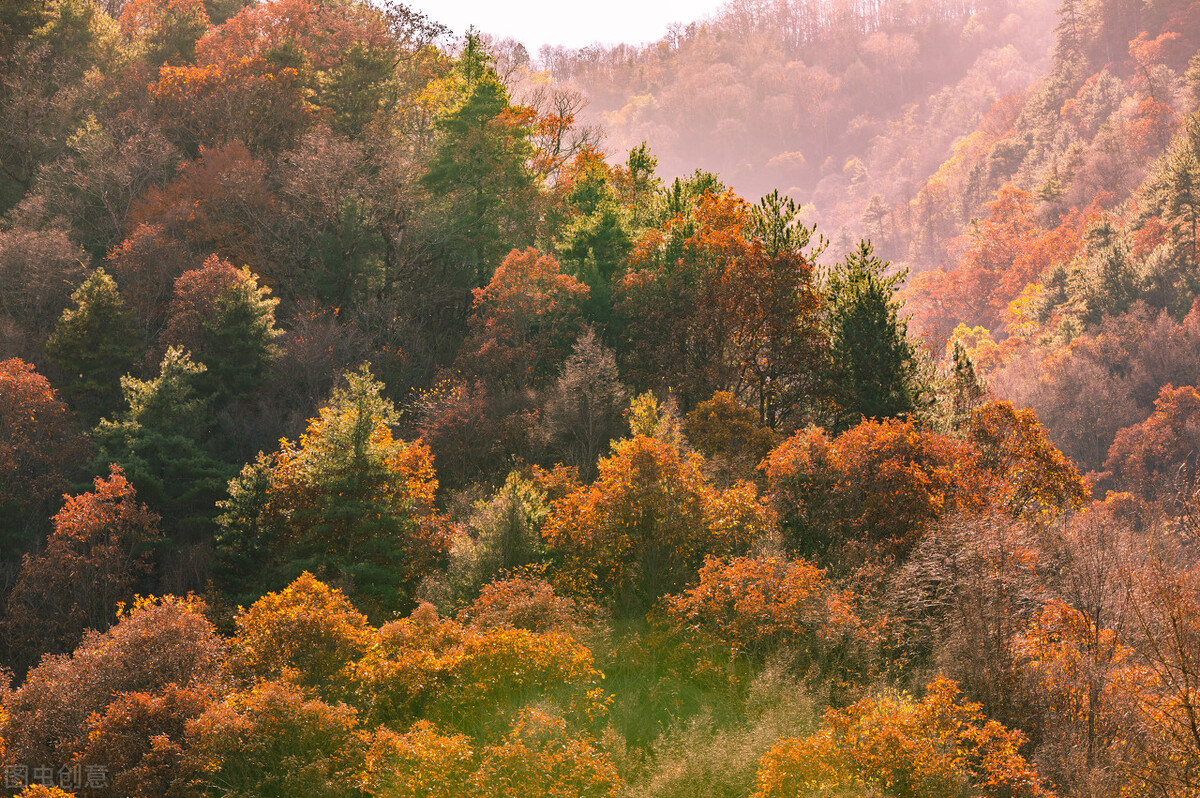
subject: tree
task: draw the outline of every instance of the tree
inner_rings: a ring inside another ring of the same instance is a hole
[[[854,638],[865,638],[865,629],[855,612],[849,592],[838,592],[823,571],[807,561],[760,557],[708,558],[696,585],[666,600],[665,612],[673,628],[680,633],[696,635],[703,642],[716,641],[721,647],[760,659],[782,651],[801,672],[812,665],[824,667],[836,666],[839,653],[847,660],[865,658],[865,652],[854,645]],[[862,667],[866,663],[850,661],[848,667]]]
[[[392,727],[404,727],[420,717],[447,731],[467,734],[479,741],[495,740],[506,733],[527,707],[555,707],[568,722],[570,730],[580,735],[597,733],[607,715],[607,698],[591,652],[562,631],[532,632],[522,628],[471,628],[439,615],[430,604],[420,604],[410,617],[382,625],[367,653],[354,668],[360,695],[370,696],[369,720]]]
[[[46,355],[49,362],[61,376],[62,391],[77,409],[89,416],[96,416],[116,405],[120,387],[119,377],[128,370],[138,356],[137,340],[130,317],[115,283],[102,268],[98,268],[70,295],[73,306],[66,309],[55,325],[46,345]]]
[[[188,725],[186,769],[190,771],[203,795],[279,797],[301,794],[322,798],[353,798],[362,794],[356,784],[363,767],[364,748],[359,734],[357,711],[343,704],[330,705],[312,697],[302,689],[285,681],[262,682],[247,691],[233,692]]]
[[[27,550],[29,533],[42,527],[55,508],[54,504],[68,484],[68,479],[86,452],[86,443],[73,429],[68,409],[45,378],[36,372],[31,364],[15,358],[0,362],[0,520],[0,526],[6,530],[2,549],[15,554]]]
[[[556,502],[543,534],[558,559],[556,580],[570,591],[608,600],[622,614],[643,611],[664,594],[677,591],[694,579],[706,556],[742,553],[765,529],[766,522],[752,486],[743,482],[725,491],[714,490],[703,475],[701,458],[668,442],[640,435],[616,444],[611,455],[601,460],[597,479]]]
[[[458,613],[455,619],[478,631],[500,628],[523,629],[536,633],[559,632],[578,637],[595,608],[572,598],[556,594],[551,584],[538,575],[540,569],[523,569],[508,577],[495,580],[483,586],[476,601]]]
[[[1012,515],[1033,518],[1058,514],[1080,508],[1090,496],[1090,490],[1076,468],[1047,438],[1033,411],[1029,409],[1016,410],[1009,402],[991,402],[975,409],[969,418],[968,437],[978,452],[978,467],[996,477],[1000,483],[988,492],[995,498],[1003,498],[1006,508]]]
[[[474,307],[470,324],[471,332],[459,361],[489,382],[515,389],[537,386],[552,376],[565,356],[567,348],[580,333],[583,323],[581,308],[588,295],[588,288],[571,276],[561,273],[559,265],[551,256],[541,255],[531,247],[523,251],[513,250],[497,268],[486,287],[474,290]]]
[[[947,410],[949,426],[954,431],[959,431],[964,427],[973,411],[988,397],[988,386],[977,374],[974,362],[960,340],[954,340],[951,348],[950,383],[949,387],[950,401]]]
[[[769,211],[753,211],[750,205],[729,191],[719,194],[680,184],[666,195],[666,206],[673,210],[661,228],[647,231],[636,242],[631,264],[614,292],[624,361],[636,382],[648,386],[661,385],[676,392],[685,411],[721,390],[729,390],[760,413],[760,422],[773,428],[793,420],[817,391],[814,384],[822,349],[817,321],[818,298],[812,284],[812,270],[803,250],[812,232],[796,224],[792,218],[770,218]]]
[[[593,329],[589,328],[574,343],[572,353],[563,365],[559,377],[549,391],[544,411],[544,426],[552,451],[563,458],[563,462],[578,469],[585,479],[594,475],[596,462],[612,440],[618,436],[623,424],[622,412],[626,404],[626,389],[621,383],[614,353],[603,345]]]
[[[437,121],[441,141],[421,181],[434,197],[434,207],[447,222],[445,254],[461,272],[457,278],[464,289],[487,284],[492,266],[510,249],[532,243],[539,201],[536,178],[528,166],[534,150],[528,140],[531,109],[510,105],[508,93],[502,85],[478,36],[469,32],[457,68],[463,82],[463,103]]]
[[[759,414],[737,401],[732,392],[718,392],[710,399],[697,405],[684,419],[684,429],[689,443],[708,459],[708,466],[718,483],[731,483],[736,479],[753,480],[758,465],[768,454],[775,440],[771,430],[760,425]]]
[[[102,419],[93,432],[97,453],[92,463],[99,468],[110,463],[119,465],[146,500],[164,515],[168,532],[176,542],[197,542],[211,529],[215,502],[228,478],[230,468],[208,453],[206,436],[210,424],[206,403],[198,394],[196,382],[207,369],[203,364],[193,362],[187,353],[177,348],[169,348],[163,358],[158,376],[150,380],[140,380],[127,375],[120,380],[127,408],[116,420]]]
[[[137,41],[143,49],[143,56],[149,66],[156,68],[164,64],[177,65],[194,61],[196,41],[208,30],[210,22],[203,0],[133,0],[123,6],[118,22],[124,35]]]
[[[348,593],[373,612],[386,612],[408,605],[417,582],[444,559],[448,546],[448,534],[433,502],[437,485],[429,448],[419,441],[409,443],[394,438],[390,428],[398,418],[394,407],[382,394],[382,387],[365,367],[345,375],[345,385],[337,388],[297,443],[285,440],[266,468],[266,502],[254,501],[238,487],[225,509],[221,523],[230,545],[239,545],[239,531],[253,530],[256,539],[240,541],[262,551],[269,548],[273,559],[265,576],[269,581],[288,571],[307,570],[343,584]]]
[[[571,161],[564,165],[555,182],[554,191],[562,198],[554,210],[552,226],[559,256],[589,289],[587,308],[589,320],[604,324],[611,317],[613,284],[625,266],[633,245],[632,236],[635,216],[639,210],[644,213],[648,197],[632,186],[634,179],[627,170],[609,166],[599,150],[585,148]]]
[[[231,643],[230,670],[234,675],[251,683],[287,678],[296,685],[313,690],[332,701],[347,699],[350,667],[365,654],[372,640],[373,630],[340,591],[328,587],[306,572],[281,592],[267,594],[238,615],[236,621],[237,632]]]
[[[54,527],[41,554],[25,556],[19,577],[9,597],[4,629],[15,662],[28,665],[44,652],[58,653],[69,650],[79,641],[85,629],[105,629],[112,623],[118,603],[131,600],[150,570],[152,549],[161,536],[158,527],[159,517],[138,501],[136,492],[119,467],[112,466],[108,479],[95,478],[95,491],[67,498],[64,508],[54,517]]]
[[[772,504],[777,510],[785,547],[792,552],[815,557],[844,568],[868,562],[880,563],[904,558],[936,523],[957,506],[970,506],[982,500],[972,476],[973,453],[968,445],[921,428],[911,421],[864,421],[832,440],[818,427],[801,431],[775,448],[764,462]]]
[[[277,352],[276,339],[280,334],[274,323],[274,310],[279,301],[269,297],[270,289],[259,287],[256,277],[247,269],[238,270],[227,261],[211,255],[200,269],[184,273],[175,281],[175,295],[162,339],[167,345],[185,348],[206,365],[206,371],[198,377],[198,389],[202,395],[228,400],[245,397],[257,388]]]
[[[905,273],[885,277],[888,264],[876,258],[869,242],[861,242],[858,248],[828,273],[822,290],[825,297],[835,397],[836,429],[846,429],[861,419],[906,418],[922,407],[924,390],[919,376],[917,352],[907,337],[907,323],[899,317],[900,304],[894,297],[895,288]]]
[[[513,471],[490,499],[477,502],[465,525],[464,533],[457,536],[452,544],[450,574],[453,585],[463,598],[474,598],[485,585],[500,576],[544,559],[545,549],[540,532],[550,509],[546,493],[537,483]]]
[[[62,229],[32,230],[16,227],[0,233],[0,316],[17,329],[5,336],[5,350],[32,360],[51,331],[63,308],[67,306],[72,285],[80,285],[86,274],[86,254]]]
[[[1196,478],[1197,439],[1200,433],[1200,394],[1191,386],[1175,388],[1169,384],[1162,387],[1156,400],[1154,413],[1143,422],[1118,431],[1108,454],[1104,469],[1111,471],[1118,489],[1127,490],[1149,500],[1174,496],[1193,485]]]
[[[562,719],[535,708],[521,714],[504,740],[481,748],[473,748],[471,739],[463,735],[442,735],[429,723],[421,720],[402,736],[385,731],[377,733],[368,758],[368,781],[372,794],[389,798],[483,798],[487,796],[518,798],[535,793],[556,798],[616,798],[621,781],[610,758],[590,740],[574,733]]]
[[[137,788],[136,773],[170,780],[181,774],[175,756],[183,740],[179,728],[199,704],[207,703],[220,689],[226,644],[207,619],[202,601],[167,597],[159,600],[137,600],[126,607],[106,633],[89,632],[72,654],[45,657],[17,689],[6,694],[4,704],[8,719],[1,734],[7,742],[9,761],[59,768],[85,757],[92,763],[110,766],[113,781]],[[119,755],[112,760],[96,762],[101,749]],[[120,736],[99,736],[100,729],[120,730]],[[122,707],[134,712],[121,716]]]
[[[1127,719],[1135,713],[1136,703],[1147,687],[1145,675],[1138,672],[1133,651],[1113,629],[1105,628],[1088,614],[1061,601],[1050,600],[1016,641],[1016,652],[1030,692],[1036,695],[1046,733],[1041,748],[1056,759],[1051,768],[1062,773],[1058,780],[1083,786],[1097,783],[1119,788],[1106,773],[1117,755]]]
[[[1200,761],[1200,708],[1194,686],[1200,674],[1195,653],[1200,645],[1200,570],[1170,537],[1154,535],[1147,560],[1124,576],[1124,586],[1129,592],[1133,622],[1130,635],[1150,685],[1137,696],[1136,723],[1142,733],[1128,736],[1136,759],[1130,774],[1134,786],[1144,795],[1186,796],[1198,789],[1197,766]]]

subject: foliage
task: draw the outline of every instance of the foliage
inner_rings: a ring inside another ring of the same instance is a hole
[[[755,234],[750,205],[732,193],[699,193],[696,199],[673,210],[661,228],[648,230],[636,241],[629,270],[622,277],[615,294],[617,315],[624,329],[623,354],[627,369],[641,385],[666,387],[677,393],[686,411],[718,390],[731,390],[759,412],[760,423],[773,428],[799,413],[819,392],[812,379],[823,352],[817,325],[818,296],[814,290],[812,268],[799,248],[772,253]]]
[[[223,504],[224,547],[239,551],[238,557],[272,548],[285,570],[311,569],[316,575],[342,581],[350,595],[376,613],[405,606],[418,580],[444,557],[448,544],[445,528],[434,506],[435,478],[429,449],[419,441],[410,444],[393,438],[390,426],[396,422],[396,410],[382,395],[382,387],[365,368],[346,374],[346,386],[337,388],[297,443],[284,440],[273,458],[235,482],[230,501]]]
[[[351,707],[327,704],[308,696],[302,689],[282,681],[263,682],[246,691],[233,693],[188,724],[188,751],[186,765],[193,774],[193,784],[202,794],[247,798],[254,796],[283,796],[301,793],[323,798],[350,797],[361,794],[355,785],[362,766],[364,754],[361,740],[357,733],[357,715]]]
[[[814,554],[847,564],[904,557],[938,520],[959,504],[969,505],[983,501],[971,479],[974,452],[965,444],[916,426],[913,422],[894,420],[862,422],[832,440],[818,427],[802,431],[780,444],[764,462],[772,503],[778,515],[785,546],[792,552]]]
[[[797,795],[824,789],[863,791],[899,798],[936,797],[966,793],[994,796],[1048,796],[1053,794],[1042,785],[1033,768],[1018,754],[1024,736],[982,716],[978,705],[962,701],[957,685],[947,679],[936,679],[927,686],[927,696],[918,703],[903,695],[872,695],[842,710],[828,710],[822,728],[811,737],[783,740],[762,758],[755,798]]]
[[[616,796],[620,779],[611,761],[589,741],[570,734],[562,719],[531,709],[520,716],[503,742],[473,752],[467,736],[439,734],[430,724],[421,720],[406,735],[379,733],[372,747],[368,767],[372,794],[391,798],[503,796],[515,798],[535,792],[540,795],[569,797]]]
[[[490,500],[477,502],[463,532],[452,541],[450,573],[462,598],[474,598],[484,585],[500,575],[543,559],[545,551],[540,532],[550,509],[545,491],[532,481],[513,471]]]
[[[274,326],[274,310],[279,301],[269,298],[270,289],[260,288],[254,275],[247,269],[237,270],[228,262],[213,256],[206,260],[202,269],[185,272],[175,281],[175,293],[162,339],[167,345],[186,349],[207,366],[200,387],[201,394],[237,399],[248,394],[256,388],[277,351],[275,340],[281,332]]]
[[[114,281],[103,269],[98,268],[70,295],[73,306],[66,309],[56,324],[46,344],[47,357],[56,370],[63,375],[62,390],[72,403],[88,413],[99,413],[113,406],[119,387],[118,379],[133,363],[137,355],[137,346],[131,320]]]
[[[469,32],[458,67],[464,81],[461,104],[438,119],[439,145],[421,181],[433,196],[434,206],[455,223],[445,257],[461,271],[455,282],[467,288],[488,284],[492,268],[508,250],[532,243],[536,210],[539,206],[535,180],[527,163],[533,151],[529,141],[531,109],[511,105],[508,92],[500,81],[480,40]]]
[[[118,604],[131,600],[151,569],[152,548],[160,540],[159,517],[138,501],[138,495],[119,467],[113,466],[107,479],[95,478],[94,491],[67,498],[64,506],[54,518],[54,528],[40,554],[25,556],[18,579],[9,596],[4,630],[16,662],[30,665],[42,652],[59,653],[71,650],[87,629],[103,630],[112,623]]]
[[[234,675],[252,683],[275,680],[285,677],[292,683],[332,699],[346,698],[349,668],[365,654],[371,642],[372,632],[365,616],[357,612],[341,592],[328,587],[306,572],[284,590],[266,595],[236,617],[237,633],[231,642],[230,670]]]
[[[679,590],[694,579],[706,556],[738,553],[745,550],[768,526],[752,486],[744,482],[722,492],[712,488],[703,475],[701,458],[664,441],[639,435],[615,445],[611,456],[601,460],[597,480],[556,502],[543,534],[557,558],[556,580],[569,591],[607,600],[622,614],[644,610],[662,595]]]
[[[978,467],[995,475],[1001,482],[993,496],[1003,496],[1007,511],[1017,515],[1051,514],[1078,509],[1089,498],[1090,490],[1074,466],[1047,438],[1033,411],[1029,409],[1017,410],[1008,402],[992,402],[976,408],[971,414],[967,434],[979,454]]]
[[[559,378],[548,391],[544,413],[544,427],[552,451],[562,456],[565,464],[575,467],[586,479],[594,476],[596,463],[623,426],[623,411],[626,404],[626,390],[622,383],[614,354],[599,339],[594,329],[589,328],[574,343],[571,354],[563,364]]]
[[[804,560],[785,561],[769,556],[731,558],[727,561],[710,558],[700,572],[698,584],[666,600],[665,612],[678,632],[690,632],[713,638],[733,651],[760,658],[783,650],[801,671],[811,665],[833,666],[838,655],[856,665],[867,659],[870,633],[856,615],[853,595],[836,589],[822,571]]]
[[[889,264],[877,258],[868,241],[863,243],[826,275],[823,292],[827,306],[830,353],[835,371],[834,381],[837,386],[837,429],[845,429],[864,419],[908,418],[922,406],[924,389],[920,381],[916,350],[907,337],[907,324],[900,316],[900,304],[894,297],[897,284],[904,278],[904,272],[885,277]]]
[[[582,323],[580,307],[587,297],[587,288],[569,275],[561,273],[557,261],[528,247],[525,251],[514,250],[501,262],[484,288],[474,290],[474,314],[471,321],[472,333],[464,345],[465,359],[475,373],[486,377],[492,382],[520,388],[544,382],[566,356],[566,348],[578,335]]]
[[[133,789],[179,778],[178,753],[183,741],[180,726],[218,692],[226,644],[204,616],[205,608],[199,600],[166,598],[159,600],[138,600],[123,611],[115,626],[103,634],[89,632],[73,654],[46,657],[30,672],[21,686],[3,697],[7,720],[2,732],[10,761],[57,768],[82,760],[110,766],[114,789],[119,783]]]
[[[689,443],[708,459],[709,465],[721,482],[731,482],[735,479],[752,479],[758,465],[772,448],[774,437],[770,429],[759,426],[759,414],[737,401],[731,392],[723,391],[715,393],[712,398],[699,404],[687,414],[683,426]]]
[[[524,629],[539,633],[555,631],[578,637],[584,626],[584,622],[594,609],[576,599],[556,594],[551,584],[535,574],[522,571],[515,575],[493,581],[483,586],[477,599],[457,614],[457,621],[476,629],[507,628]]]
[[[423,604],[408,618],[383,625],[369,653],[356,665],[355,672],[365,694],[371,696],[371,718],[392,725],[424,718],[442,727],[487,740],[499,732],[526,706],[551,701],[559,705],[577,728],[590,729],[603,718],[607,705],[591,653],[562,632],[537,633],[517,628],[472,629],[438,615],[431,605]]]
[[[1159,495],[1169,495],[1192,483],[1196,469],[1194,463],[1197,415],[1200,410],[1200,395],[1190,386],[1175,388],[1168,384],[1163,387],[1155,401],[1155,412],[1142,423],[1119,430],[1109,452],[1105,466],[1122,487],[1149,499]]]
[[[143,381],[128,375],[120,379],[127,410],[114,420],[102,419],[92,434],[96,449],[92,464],[97,470],[110,463],[121,466],[144,499],[167,518],[166,531],[178,541],[194,540],[211,529],[214,503],[229,472],[230,468],[209,453],[206,437],[211,423],[204,397],[198,395],[197,383],[207,369],[205,365],[193,361],[186,351],[170,347],[163,356],[157,378]]]
[[[46,378],[36,372],[32,365],[18,358],[0,361],[0,486],[0,514],[6,529],[5,552],[21,549],[30,530],[39,528],[59,497],[85,448],[85,443],[72,428],[68,410]]]

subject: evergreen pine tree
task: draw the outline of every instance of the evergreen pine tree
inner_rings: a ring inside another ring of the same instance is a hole
[[[907,321],[900,317],[900,303],[895,297],[895,289],[907,273],[885,276],[888,264],[875,256],[870,243],[864,241],[828,274],[824,288],[830,344],[833,389],[835,396],[835,429],[844,430],[862,419],[907,418],[922,405],[924,391],[918,371],[917,353],[907,337]]]
[[[120,396],[120,378],[133,364],[138,356],[137,339],[131,314],[127,310],[114,280],[101,268],[97,268],[71,295],[72,306],[68,307],[56,323],[46,345],[46,356],[53,369],[58,372],[60,390],[79,411],[94,418],[115,407]]]
[[[99,471],[111,463],[120,466],[146,502],[163,516],[163,528],[176,540],[197,540],[210,531],[216,503],[230,475],[230,469],[209,454],[204,444],[209,425],[205,404],[197,394],[196,381],[206,371],[203,364],[193,362],[187,352],[171,347],[162,360],[159,375],[149,381],[123,376],[121,383],[127,408],[116,420],[102,420],[92,434],[98,451],[92,467]]]

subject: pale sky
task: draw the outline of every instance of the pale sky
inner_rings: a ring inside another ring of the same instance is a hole
[[[720,0],[573,0],[411,0],[405,0],[404,4],[451,28],[454,36],[461,36],[470,25],[500,38],[511,37],[523,42],[534,57],[544,43],[578,48],[595,42],[607,44],[626,43],[636,44],[660,39],[671,22],[689,23],[709,15],[723,4]]]

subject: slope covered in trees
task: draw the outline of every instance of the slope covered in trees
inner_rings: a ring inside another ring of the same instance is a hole
[[[0,704],[0,760],[5,794],[148,796],[819,796],[1189,796],[1197,793],[1200,570],[1194,549],[1199,321],[1195,8],[1183,4],[1065,3],[1056,16],[1043,5],[737,4],[649,49],[543,53],[550,75],[535,71],[510,44],[471,34],[459,42],[410,8],[351,0],[17,0],[0,10]],[[610,131],[607,153],[568,79],[587,86]],[[813,208],[838,231],[832,244],[811,228]]]

